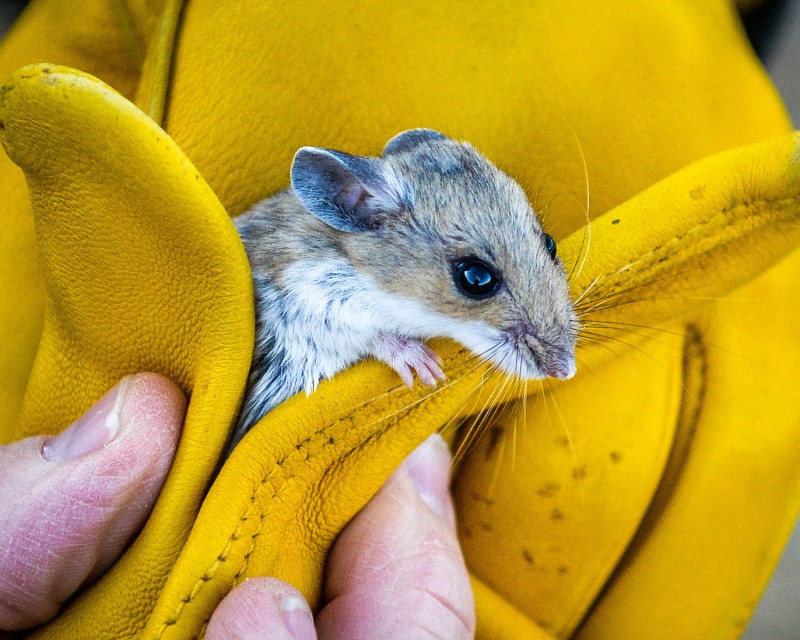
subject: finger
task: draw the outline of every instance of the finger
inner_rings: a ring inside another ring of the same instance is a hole
[[[325,590],[326,605],[316,620],[320,640],[346,639],[355,640],[376,638],[463,639],[473,638],[475,625],[474,605],[467,572],[456,536],[454,511],[449,492],[450,453],[440,436],[434,435],[410,456],[373,499],[344,530],[331,553]]]
[[[173,458],[187,402],[178,388],[168,380],[154,374],[139,374],[124,379],[66,431],[52,438],[33,437],[0,448],[0,629],[15,630],[39,624],[54,616],[63,602],[86,581],[97,576],[115,560],[151,510]]]
[[[317,640],[312,614],[307,603],[298,590],[287,583],[274,578],[254,578],[241,583],[225,597],[210,619],[205,636],[206,640]]]

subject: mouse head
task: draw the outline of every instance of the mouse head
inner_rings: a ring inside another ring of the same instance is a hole
[[[520,186],[488,161],[469,144],[452,141],[440,133],[423,128],[400,133],[387,143],[380,158],[357,156],[322,148],[304,147],[297,152],[292,167],[292,187],[303,205],[338,232],[341,245],[351,263],[383,292],[380,312],[387,325],[412,337],[448,336],[506,371],[523,378],[569,378],[574,374],[577,321],[568,292],[567,278],[553,239],[546,234]]]

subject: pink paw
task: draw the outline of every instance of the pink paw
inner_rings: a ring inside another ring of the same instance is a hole
[[[373,353],[375,357],[391,366],[400,376],[407,386],[413,387],[415,371],[421,382],[429,386],[436,386],[439,380],[447,379],[441,368],[442,361],[436,353],[426,345],[419,341],[394,335],[382,335],[377,342]]]

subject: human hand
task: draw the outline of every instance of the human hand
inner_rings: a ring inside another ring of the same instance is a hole
[[[453,504],[449,492],[450,453],[442,438],[435,434],[418,448],[389,479],[378,493],[342,532],[329,557],[323,591],[323,606],[315,622],[307,603],[294,587],[274,578],[250,579],[236,587],[222,602],[212,617],[206,631],[206,640],[241,640],[255,638],[267,640],[372,640],[376,638],[429,639],[467,639],[473,637],[475,628],[474,604],[468,575],[456,536]]]
[[[123,380],[71,427],[55,438],[36,437],[0,447],[0,629],[17,630],[40,624],[55,616],[62,603],[84,584],[96,578],[113,563],[150,512],[172,461],[185,411],[185,399],[174,384],[156,374],[140,374]],[[411,637],[470,638],[474,632],[474,608],[467,574],[455,535],[455,518],[448,488],[450,457],[444,442],[436,435],[413,453],[341,535],[329,559],[324,596],[326,604],[314,624],[308,606],[296,588],[271,578],[249,580],[232,591],[212,617],[206,636],[211,640],[233,640],[246,637],[281,638],[340,638]]]
[[[56,615],[62,603],[84,584],[95,579],[117,559],[150,512],[172,462],[187,405],[181,391],[168,379],[146,373],[124,378],[78,421],[56,437],[37,436],[0,447],[0,630],[18,630],[44,623]]]

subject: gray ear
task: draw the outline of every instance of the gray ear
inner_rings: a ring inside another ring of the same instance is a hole
[[[333,150],[313,147],[303,147],[295,155],[291,170],[291,184],[296,194],[304,206],[323,221],[338,230],[348,232],[358,232],[378,228],[384,215],[400,212],[406,208],[408,198],[401,183],[379,159],[357,156]]]
[[[419,128],[405,131],[398,134],[389,140],[386,144],[383,150],[382,155],[386,156],[391,154],[409,151],[424,142],[434,142],[448,139],[441,133],[431,129]]]

